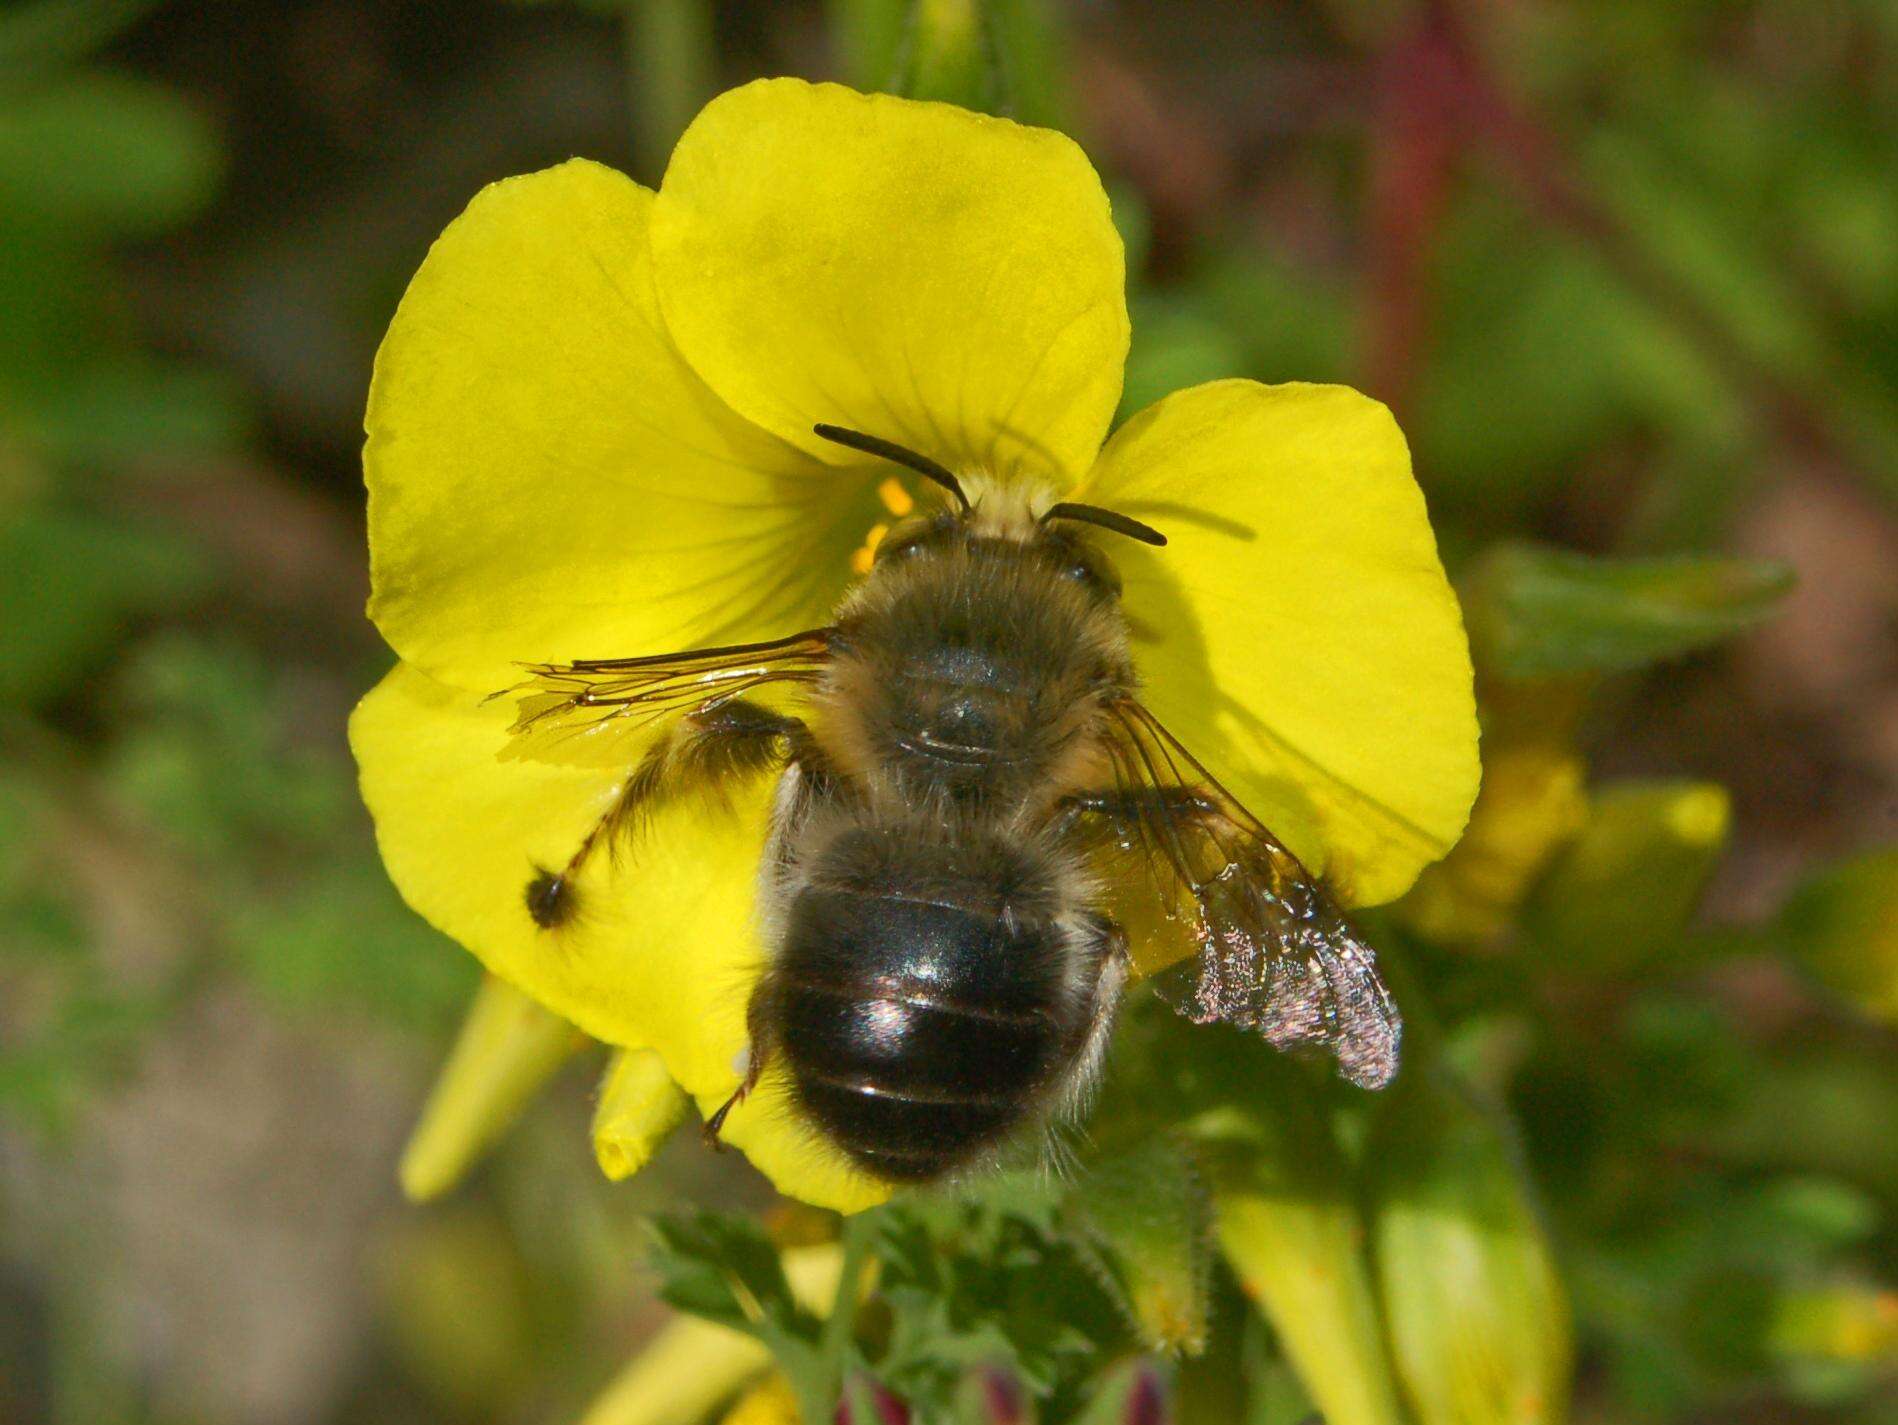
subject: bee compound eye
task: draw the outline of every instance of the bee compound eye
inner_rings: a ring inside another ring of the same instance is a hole
[[[1090,555],[1077,558],[1064,569],[1063,574],[1065,578],[1094,592],[1107,595],[1118,595],[1121,591],[1120,581],[1116,573],[1104,560]]]
[[[923,518],[910,518],[898,522],[885,535],[874,550],[874,560],[879,563],[911,557],[923,552],[937,541],[939,533],[937,521]]]

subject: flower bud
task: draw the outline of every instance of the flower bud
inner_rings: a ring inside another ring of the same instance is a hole
[[[1166,1375],[1159,1363],[1148,1357],[1124,1363],[1108,1371],[1097,1385],[1087,1404],[1076,1418],[1076,1425],[1171,1425],[1173,1414]]]
[[[1535,742],[1486,753],[1482,786],[1463,836],[1444,860],[1427,868],[1398,909],[1405,921],[1422,936],[1441,942],[1481,943],[1505,931],[1532,883],[1563,845],[1580,831],[1589,817],[1584,763],[1566,743]]]
[[[1364,1155],[1377,1279],[1397,1376],[1419,1425],[1534,1425],[1564,1418],[1571,1356],[1569,1312],[1550,1249],[1503,1125],[1431,1065],[1413,1065],[1381,1108]]]
[[[1524,911],[1524,926],[1552,966],[1619,975],[1672,948],[1692,914],[1709,873],[1726,846],[1731,808],[1725,789],[1709,782],[1622,782],[1598,791],[1582,832],[1562,851],[1530,896]]]
[[[1789,952],[1805,970],[1826,987],[1867,1014],[1887,1022],[1898,1022],[1898,849],[1885,848],[1858,856],[1826,869],[1800,886],[1781,911],[1775,929]]]
[[[767,1368],[772,1357],[761,1342],[736,1330],[690,1316],[679,1316],[660,1329],[582,1417],[581,1425],[696,1425],[714,1407]]]
[[[469,1168],[510,1129],[525,1106],[560,1066],[587,1041],[572,1026],[505,982],[491,976],[485,977],[403,1155],[398,1172],[404,1192],[414,1201],[427,1201],[456,1186]]]
[[[1288,1092],[1258,1097],[1244,1113],[1232,1109],[1222,1124],[1202,1122],[1201,1132],[1216,1134],[1234,1166],[1215,1177],[1216,1241],[1246,1292],[1269,1319],[1306,1390],[1330,1425],[1394,1425],[1401,1420],[1363,1247],[1365,1232],[1349,1176],[1334,1139],[1310,1102],[1289,1090],[1296,1079],[1288,1073]]]
[[[671,1078],[658,1054],[649,1050],[622,1049],[615,1054],[601,1085],[592,1126],[594,1151],[602,1172],[613,1181],[622,1181],[641,1169],[685,1114],[686,1097]]]
[[[1033,1405],[1018,1380],[1006,1372],[994,1369],[980,1373],[980,1384],[991,1425],[1030,1425],[1034,1414]]]
[[[866,1378],[860,1378],[850,1383],[834,1414],[834,1425],[887,1425],[911,1425],[911,1413],[907,1405],[879,1382]]]
[[[1006,1369],[991,1366],[977,1369],[964,1378],[958,1390],[954,1420],[972,1425],[1033,1425],[1038,1417],[1034,1402],[1017,1378]]]
[[[1099,1247],[1105,1272],[1144,1343],[1152,1349],[1199,1353],[1206,1345],[1210,1251],[1209,1200],[1190,1148],[1168,1135],[1158,1135],[1143,1145],[1100,1161],[1080,1180],[1072,1200],[1084,1229]]]

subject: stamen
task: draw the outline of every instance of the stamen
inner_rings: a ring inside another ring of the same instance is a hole
[[[877,493],[884,506],[892,516],[900,519],[910,514],[916,505],[914,499],[898,479],[892,476],[882,481],[877,488]]]
[[[887,522],[877,522],[867,531],[864,544],[853,553],[851,560],[851,567],[856,574],[867,574],[873,566],[876,550],[891,528]]]

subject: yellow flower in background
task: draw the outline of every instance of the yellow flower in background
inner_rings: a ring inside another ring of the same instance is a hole
[[[388,870],[410,904],[504,979],[599,1040],[651,1054],[705,1112],[739,1084],[747,999],[761,962],[753,905],[771,793],[763,784],[724,807],[668,804],[621,855],[596,860],[580,918],[550,939],[522,909],[531,868],[563,864],[614,796],[627,768],[502,759],[515,706],[486,697],[521,680],[520,666],[762,640],[825,623],[858,571],[855,555],[912,496],[881,463],[817,437],[820,422],[876,433],[965,474],[1050,497],[1069,493],[1166,524],[1170,547],[1116,549],[1146,703],[1347,904],[1390,900],[1456,840],[1479,775],[1468,650],[1401,435],[1383,407],[1343,387],[1217,382],[1170,396],[1107,437],[1129,338],[1122,251],[1098,177],[1068,138],[953,108],[773,79],[720,96],[683,135],[658,192],[584,160],[492,185],[441,236],[409,288],[378,357],[367,417],[373,619],[402,660],[352,718],[351,737]],[[849,1211],[887,1192],[757,1099],[732,1114],[724,1130],[785,1192]]]

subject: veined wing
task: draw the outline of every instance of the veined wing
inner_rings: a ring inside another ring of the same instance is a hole
[[[526,665],[527,679],[490,697],[514,699],[517,713],[501,758],[575,766],[628,766],[635,758],[644,734],[676,716],[707,712],[772,684],[815,684],[828,656],[834,629],[821,628],[770,641],[635,658]]]
[[[1363,1088],[1380,1088],[1397,1072],[1402,1017],[1377,971],[1375,955],[1318,880],[1135,699],[1110,705],[1108,746],[1116,783],[1112,796],[1098,799],[1111,831],[1097,850],[1110,888],[1149,886],[1161,904],[1155,934],[1182,936],[1180,966],[1155,977],[1156,988],[1195,1022],[1226,1022],[1256,1031],[1280,1049],[1321,1048],[1335,1055],[1342,1075]]]

